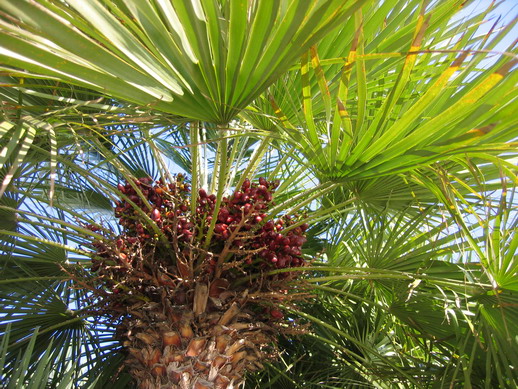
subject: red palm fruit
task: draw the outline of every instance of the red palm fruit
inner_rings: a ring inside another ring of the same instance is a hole
[[[226,220],[229,216],[229,212],[227,208],[221,208],[218,215],[218,220],[222,221],[220,222],[225,222]]]
[[[301,246],[305,243],[306,239],[305,237],[296,235],[297,236],[292,236],[290,239],[292,244],[296,246]]]
[[[124,242],[123,240],[119,238],[119,239],[116,240],[116,245],[118,249],[122,249],[124,246]]]
[[[230,217],[227,217],[226,222],[228,224],[230,224],[234,222],[235,220],[236,219],[232,216],[228,216]]]
[[[264,230],[267,231],[272,231],[274,227],[274,223],[272,221],[268,221],[263,227]]]
[[[259,216],[255,216],[254,220],[257,224],[258,223],[262,222],[263,218],[262,217],[258,215]]]
[[[205,189],[201,188],[199,190],[199,194],[200,198],[204,199],[207,198],[207,191],[206,193]]]
[[[259,184],[265,186],[269,185],[268,184],[267,180],[263,177],[260,177],[259,180]]]
[[[236,191],[234,194],[234,199],[239,200],[242,198],[243,194],[241,191]]]
[[[229,230],[224,230],[221,235],[223,239],[228,239],[230,235],[228,231]]]
[[[252,208],[252,205],[248,203],[244,205],[243,209],[245,214],[251,213],[250,212]]]
[[[271,309],[270,312],[270,314],[274,319],[279,320],[283,318],[284,316],[284,314],[278,309]]]
[[[124,194],[126,193],[126,189],[125,186],[120,183],[117,186],[118,190]]]
[[[309,224],[307,223],[302,224],[300,227],[302,230],[302,231],[306,231],[309,227]]]
[[[161,216],[160,211],[156,208],[152,211],[151,218],[151,219],[157,222],[161,220]]]
[[[134,244],[139,240],[135,237],[128,237],[127,239],[128,243],[133,244]]]
[[[225,229],[226,231],[226,225],[221,223],[217,223],[214,228],[214,230],[216,233],[220,233],[224,231]]]
[[[251,184],[249,179],[247,179],[249,178],[245,179],[242,185],[242,189],[245,190],[249,188]]]
[[[277,256],[274,256],[269,260],[273,263],[277,263],[278,259]]]

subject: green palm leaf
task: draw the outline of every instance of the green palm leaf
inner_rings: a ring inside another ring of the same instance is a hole
[[[74,1],[67,3],[42,1],[43,8],[33,2],[3,2],[2,9],[17,20],[18,28],[3,20],[2,59],[5,64],[87,87],[142,105],[150,105],[162,111],[218,123],[227,123],[255,97],[295,62],[302,52],[350,15],[362,3],[327,0],[312,4],[302,1],[249,2],[243,1],[223,2],[209,0],[192,2],[140,1],[102,3],[97,1]],[[54,43],[50,47],[42,37]]]

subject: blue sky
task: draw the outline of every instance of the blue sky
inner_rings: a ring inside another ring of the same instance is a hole
[[[494,23],[498,21],[498,26],[508,25],[512,20],[518,17],[518,0],[500,0],[500,3],[496,9],[491,12],[485,22],[479,28],[479,34],[485,34],[490,30]],[[490,0],[475,0],[465,8],[463,12],[459,13],[459,17],[468,16],[479,12],[488,8],[494,1]],[[514,40],[518,39],[518,22],[501,42],[495,47],[495,51],[503,51],[507,50]]]

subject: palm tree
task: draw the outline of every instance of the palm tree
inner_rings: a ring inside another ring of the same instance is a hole
[[[353,1],[137,0],[5,0],[0,3],[0,35],[2,114],[0,129],[0,219],[1,251],[0,380],[5,387],[226,388],[372,387],[475,388],[516,387],[518,338],[516,172],[516,45],[495,52],[517,21],[494,25],[482,36],[478,28],[499,5],[457,17],[467,4],[459,0],[432,2]]]

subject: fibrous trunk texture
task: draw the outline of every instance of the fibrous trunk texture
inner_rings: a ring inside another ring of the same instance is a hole
[[[273,353],[272,346],[275,330],[261,321],[254,322],[253,313],[243,309],[248,299],[246,290],[239,296],[229,292],[221,294],[218,298],[209,297],[209,290],[206,284],[197,284],[194,290],[193,304],[181,306],[165,305],[154,303],[144,303],[139,307],[134,307],[131,318],[127,318],[119,329],[128,352],[127,363],[132,375],[136,378],[141,389],[171,388],[192,389],[203,389],[207,388],[228,389],[235,388],[242,383],[245,370],[252,371],[262,367],[261,361],[269,357]]]

